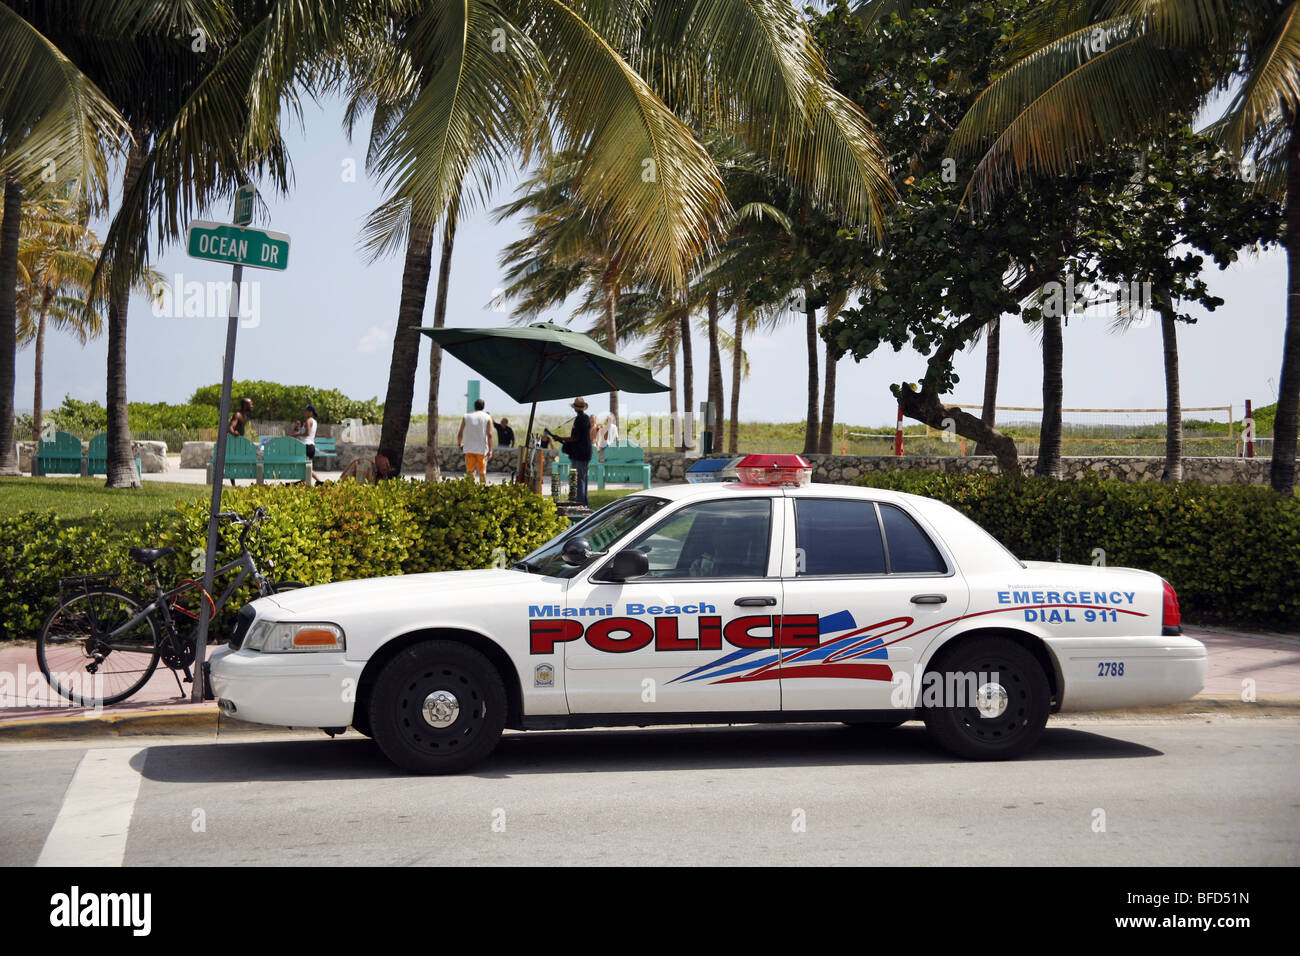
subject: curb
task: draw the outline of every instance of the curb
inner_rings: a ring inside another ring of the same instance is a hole
[[[123,737],[149,735],[174,735],[178,736],[215,735],[222,733],[266,733],[270,728],[222,716],[214,702],[189,706],[130,713],[104,714],[94,716],[53,717],[0,721],[0,740],[73,740],[95,737]]]
[[[153,735],[172,736],[218,735],[236,733],[270,733],[290,730],[236,720],[222,715],[214,702],[188,706],[131,713],[0,721],[0,740],[75,740],[94,737],[123,737]],[[1058,714],[1052,717],[1063,719],[1167,717],[1194,716],[1278,717],[1300,716],[1300,696],[1280,696],[1248,703],[1235,697],[1201,696],[1177,704],[1116,710]]]

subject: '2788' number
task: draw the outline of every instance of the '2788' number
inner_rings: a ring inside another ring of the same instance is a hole
[[[1098,662],[1098,677],[1120,677],[1124,676],[1124,662]]]

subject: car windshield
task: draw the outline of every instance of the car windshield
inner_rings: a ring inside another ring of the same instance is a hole
[[[633,529],[668,503],[667,499],[645,495],[636,495],[618,499],[570,528],[527,556],[515,565],[516,569],[551,576],[566,578],[575,575],[582,568],[565,562],[561,553],[565,542],[576,537],[586,537],[592,552],[602,553]]]

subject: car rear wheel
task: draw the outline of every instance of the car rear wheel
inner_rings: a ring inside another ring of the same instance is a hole
[[[1010,759],[1024,754],[1035,744],[1045,726],[1050,706],[1047,678],[1035,657],[1015,641],[991,636],[961,643],[928,670],[922,692],[923,714],[927,729],[942,747],[960,757],[978,760]]]
[[[482,654],[465,645],[449,641],[429,641],[406,648],[383,667],[370,695],[368,731],[384,754],[397,765],[416,774],[458,773],[485,759],[496,746],[505,724],[507,695],[500,674]]]

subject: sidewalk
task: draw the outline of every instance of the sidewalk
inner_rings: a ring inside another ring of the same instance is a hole
[[[25,642],[19,646],[0,647],[0,739],[65,739],[91,735],[210,733],[217,729],[230,730],[255,726],[220,717],[214,701],[191,705],[189,698],[192,684],[179,689],[171,671],[161,664],[148,684],[123,704],[105,706],[98,711],[69,705],[51,691],[37,665],[33,643]],[[1258,635],[1223,629],[1189,627],[1183,632],[1205,643],[1209,657],[1207,681],[1202,693],[1188,703],[1151,709],[1170,714],[1225,710],[1242,714],[1263,711],[1300,714],[1300,635]],[[1254,701],[1243,701],[1244,681],[1254,681]]]

